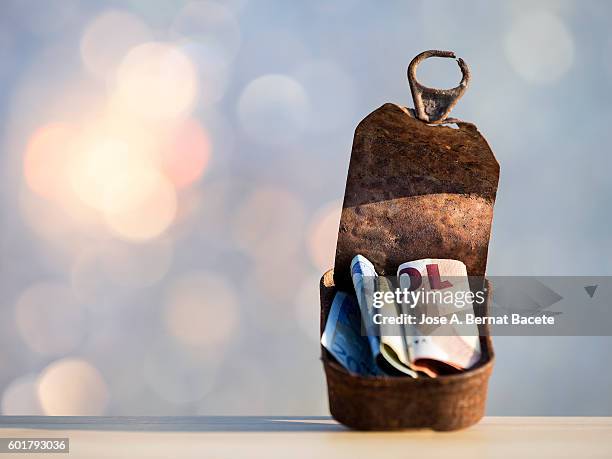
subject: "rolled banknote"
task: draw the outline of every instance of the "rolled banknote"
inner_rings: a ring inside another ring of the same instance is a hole
[[[342,292],[337,292],[332,303],[324,331],[321,340],[322,345],[336,358],[338,362],[350,372],[361,375],[377,376],[383,374],[376,364],[367,338],[360,333],[361,323],[359,310],[352,297]]]
[[[401,290],[419,291],[423,294],[417,297],[410,307],[427,316],[450,316],[454,313],[473,314],[473,303],[470,296],[466,294],[470,289],[466,266],[461,261],[448,259],[423,259],[404,263],[399,266],[397,276]],[[481,358],[480,340],[477,325],[459,324],[449,324],[433,327],[418,322],[408,330],[407,339],[411,361],[415,367],[425,371],[439,374],[468,369],[475,365]],[[451,302],[441,301],[442,293],[448,296],[444,298],[462,298],[461,308]],[[438,295],[427,293],[438,291]]]
[[[410,368],[409,363],[410,359],[407,350],[405,339],[405,334],[400,325],[393,329],[387,329],[382,334],[380,328],[375,324],[374,315],[378,313],[389,315],[397,315],[397,306],[395,302],[387,302],[382,306],[381,311],[374,307],[374,292],[379,289],[387,291],[392,289],[388,279],[378,276],[372,263],[362,255],[356,255],[351,262],[351,274],[361,315],[363,326],[362,332],[367,335],[373,359],[384,372],[392,375],[403,374],[413,377],[417,377],[417,372]]]
[[[364,335],[366,335],[370,344],[372,354],[375,358],[380,352],[379,328],[373,322],[372,318],[375,313],[373,305],[377,274],[372,263],[361,255],[356,255],[351,262],[351,275],[362,319]]]
[[[411,363],[410,349],[406,341],[406,330],[404,324],[393,323],[391,324],[386,324],[380,327],[380,352],[387,362],[397,370],[412,377],[417,377],[417,370]],[[376,311],[384,317],[397,316],[401,314],[401,310],[395,301],[384,301],[382,306]],[[392,291],[393,287],[389,279],[383,276],[376,277],[376,291],[384,294],[385,292]]]

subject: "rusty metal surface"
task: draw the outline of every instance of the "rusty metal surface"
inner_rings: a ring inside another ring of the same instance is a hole
[[[468,65],[462,58],[456,60],[462,72],[462,79],[456,88],[446,89],[431,88],[423,85],[417,80],[416,71],[419,64],[424,60],[431,57],[456,58],[455,54],[451,51],[429,50],[421,53],[414,58],[409,65],[407,73],[409,83],[415,107],[415,113],[417,118],[428,123],[445,123],[450,112],[464,93],[468,87],[471,75]],[[452,118],[447,121],[457,121]]]
[[[410,428],[429,428],[442,431],[462,429],[474,424],[480,420],[485,412],[489,377],[492,373],[495,357],[491,339],[489,335],[481,337],[482,360],[473,368],[459,374],[442,376],[437,378],[381,377],[373,377],[351,374],[338,364],[325,348],[321,345],[321,355],[327,383],[330,412],[336,420],[349,427],[362,430],[394,430]],[[322,335],[336,290],[333,280],[333,273],[329,270],[322,278],[320,284],[321,312],[321,333]],[[489,296],[480,314],[485,315],[488,307]]]
[[[440,125],[430,125],[414,118],[406,108],[387,103],[369,115],[358,126],[355,133],[338,236],[335,264],[335,283],[342,289],[350,289],[349,264],[354,255],[359,253],[370,259],[380,274],[394,275],[399,264],[406,261],[424,258],[448,258],[462,260],[466,265],[469,276],[485,275],[488,246],[500,168],[486,141],[471,123],[458,123],[458,129]]]

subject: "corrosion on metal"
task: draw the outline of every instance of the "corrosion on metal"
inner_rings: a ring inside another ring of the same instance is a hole
[[[436,90],[419,85],[415,75],[417,63],[430,56],[455,57],[451,52],[428,51],[417,56],[409,66],[408,74],[415,103],[415,111],[388,102],[369,115],[356,127],[339,229],[334,272],[328,271],[321,280],[321,333],[336,290],[351,291],[350,260],[359,253],[372,261],[379,274],[394,276],[400,263],[425,258],[448,258],[464,261],[469,276],[484,276],[495,200],[499,176],[499,166],[486,141],[473,124],[457,121],[457,130],[441,123],[449,123],[448,114],[467,86],[470,72],[462,60],[458,61],[464,77],[458,87],[450,90]],[[352,428],[368,430],[389,430],[414,427],[428,427],[438,430],[455,430],[475,423],[484,415],[488,381],[495,360],[489,334],[481,337],[482,360],[476,367],[460,374],[435,378],[369,377],[352,374],[336,363],[322,346],[322,359],[326,375],[331,414],[340,422]],[[486,307],[482,310],[476,314],[486,314]]]
[[[462,72],[462,79],[457,87],[450,89],[444,89],[430,88],[421,84],[417,79],[416,74],[416,70],[419,64],[424,60],[431,57],[456,58],[455,54],[451,51],[429,50],[421,53],[412,60],[408,67],[407,74],[415,108],[416,117],[422,121],[433,124],[458,121],[454,119],[446,119],[452,109],[465,92],[469,83],[471,75],[468,65],[462,58],[456,60]]]
[[[335,419],[349,427],[362,430],[394,430],[412,428],[429,428],[440,431],[447,431],[465,428],[478,422],[484,416],[487,394],[488,381],[492,371],[495,358],[491,337],[481,329],[480,341],[482,354],[481,361],[473,368],[466,372],[434,378],[384,377],[367,377],[348,372],[344,367],[340,366],[326,349],[321,345],[321,355],[327,381],[330,412]],[[322,335],[336,290],[333,280],[333,273],[329,270],[322,278],[320,284],[321,313],[320,318]],[[487,283],[487,299],[481,311],[474,310],[478,316],[486,315],[491,291]]]
[[[464,261],[470,276],[481,276],[485,274],[488,246],[499,174],[499,166],[488,144],[472,123],[459,122],[457,129],[441,125],[431,125],[414,118],[409,110],[394,104],[387,103],[366,117],[357,127],[354,138],[339,229],[335,263],[336,286],[346,289],[352,288],[349,273],[350,261],[355,254],[362,254],[372,261],[381,275],[395,275],[398,266],[403,262],[425,258],[448,258]]]

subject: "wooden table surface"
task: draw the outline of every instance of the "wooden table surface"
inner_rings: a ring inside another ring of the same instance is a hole
[[[69,437],[71,452],[67,455],[57,454],[50,457],[93,458],[259,458],[327,458],[450,458],[454,459],[491,457],[502,458],[548,457],[553,458],[612,458],[612,417],[487,417],[477,425],[463,431],[443,433],[426,430],[385,433],[369,433],[349,431],[326,417],[88,417],[7,417],[0,417],[0,438],[15,437]],[[7,457],[24,458],[28,454],[0,454],[0,459]],[[45,457],[43,453],[31,457]]]

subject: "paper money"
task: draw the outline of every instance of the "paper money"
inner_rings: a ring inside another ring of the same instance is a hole
[[[384,372],[390,374],[404,374],[417,378],[417,373],[408,366],[409,358],[405,341],[405,332],[400,328],[388,331],[382,335],[380,328],[375,325],[373,318],[376,313],[391,315],[397,315],[396,303],[386,303],[381,310],[376,310],[373,304],[374,292],[378,290],[390,290],[391,286],[386,278],[378,276],[372,263],[361,255],[356,255],[351,262],[351,274],[358,302],[365,333],[368,339],[373,359]]]
[[[406,341],[406,329],[404,324],[388,324],[380,328],[380,352],[387,362],[397,370],[412,377],[417,377],[416,369],[411,364],[411,360],[410,349]],[[401,310],[399,306],[395,301],[386,302],[378,311],[381,315],[387,317],[401,315]],[[378,276],[376,279],[376,290],[383,293],[394,289],[390,281],[386,277]]]
[[[360,254],[352,260],[350,270],[356,296],[356,304],[352,297],[339,291],[334,298],[321,342],[343,366],[352,372],[365,375],[407,375],[415,378],[421,376],[433,377],[469,369],[481,359],[480,341],[477,326],[462,323],[430,326],[419,321],[413,322],[388,321],[383,325],[377,325],[374,316],[393,317],[417,313],[433,317],[449,316],[457,312],[473,314],[473,302],[465,294],[470,291],[466,267],[461,261],[446,259],[424,259],[404,263],[398,268],[397,281],[378,275],[372,263]],[[411,296],[412,301],[408,303],[397,303],[393,293],[397,288],[401,291],[420,291],[423,296]],[[454,295],[451,298],[464,298],[462,305],[435,300],[441,296],[425,296],[428,291]],[[375,294],[377,298],[388,298],[381,302],[374,302]]]
[[[370,344],[372,354],[375,358],[380,352],[379,330],[372,320],[374,313],[373,301],[376,288],[376,280],[377,274],[371,262],[361,255],[356,255],[353,259],[350,267],[351,275],[364,328],[364,331]]]
[[[408,345],[412,363],[418,368],[436,373],[445,372],[450,369],[461,370],[469,369],[481,359],[480,339],[477,326],[465,324],[446,324],[432,329],[422,325],[413,325],[408,333]],[[418,290],[425,292],[440,291],[449,292],[457,298],[461,297],[465,298],[463,306],[458,310],[455,304],[438,301],[417,301],[414,308],[430,316],[448,316],[458,312],[473,314],[473,301],[464,294],[470,291],[466,265],[460,261],[447,259],[423,259],[404,263],[399,266],[397,275],[401,289]],[[435,295],[427,298],[437,298]]]
[[[337,292],[332,303],[321,342],[324,347],[349,371],[357,374],[375,376],[383,374],[376,364],[367,338],[360,333],[361,323],[359,310],[353,299],[343,292]]]

